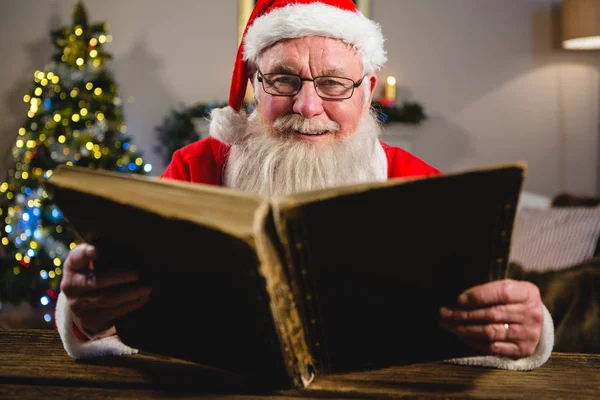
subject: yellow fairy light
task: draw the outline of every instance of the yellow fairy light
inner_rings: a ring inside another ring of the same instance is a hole
[[[89,111],[85,108],[82,108],[80,111],[81,116],[86,116],[88,112]]]
[[[83,29],[81,27],[77,27],[74,32],[76,36],[81,36],[83,32]]]
[[[95,38],[91,38],[89,42],[90,46],[94,47],[95,46],[98,44],[98,40]]]
[[[94,67],[96,67],[100,66],[101,62],[99,59],[94,59],[92,63]]]
[[[116,163],[119,167],[124,165],[125,164],[123,160],[122,159],[118,159]]]
[[[55,272],[51,270],[51,271],[48,272],[48,275],[50,279],[54,279],[56,276]]]
[[[130,147],[130,151],[133,153],[135,153],[137,150],[137,146],[135,145],[131,145]]]
[[[103,92],[101,88],[100,89],[99,87],[95,89],[94,92],[94,93],[96,96],[100,96],[102,93]]]
[[[46,86],[48,84],[48,80],[49,79],[46,78],[42,79],[40,83],[42,86]]]
[[[30,94],[29,96],[28,94],[24,96],[23,99],[23,100],[25,103],[29,103],[31,99]]]
[[[60,99],[63,100],[64,100],[68,97],[67,96],[66,92],[62,92],[60,95]]]
[[[21,261],[23,257],[20,253],[16,253],[15,255],[15,259],[18,261]]]
[[[92,90],[93,88],[93,84],[90,82],[88,82],[85,87],[86,87],[87,90]]]
[[[62,144],[63,143],[65,143],[66,139],[65,135],[60,135],[58,138],[58,142]]]
[[[94,58],[98,55],[98,51],[94,49],[92,50],[91,50],[89,54],[90,54],[90,57]]]
[[[79,92],[80,91],[76,88],[75,88],[71,90],[70,95],[73,98],[77,97],[77,96]]]
[[[75,248],[77,244],[75,242],[71,242],[73,243],[70,243],[69,247],[71,250]]]
[[[25,171],[23,172],[22,173],[22,179],[26,179],[24,180],[28,179],[29,175],[29,173]]]
[[[15,275],[19,275],[21,271],[20,267],[16,266],[13,269],[13,274]]]
[[[60,93],[62,89],[60,86],[61,85],[56,85],[54,88],[55,93]],[[65,94],[67,93],[61,93],[61,99],[67,98],[62,96],[63,94],[67,95]]]
[[[108,155],[110,151],[109,151],[108,147],[103,147],[101,151],[103,155]]]
[[[76,114],[74,114],[72,115],[72,119],[74,122],[78,122],[80,119],[80,115]]]
[[[52,83],[55,84],[57,84],[60,80],[59,76],[54,76],[52,79]]]
[[[28,140],[26,144],[27,146],[27,148],[35,148],[36,146],[36,141],[34,140]]]
[[[47,137],[46,135],[42,133],[39,137],[40,141],[44,142],[44,140],[45,142]]]
[[[94,153],[94,158],[99,159],[102,157],[102,153],[97,151],[97,152]]]
[[[62,233],[63,231],[63,227],[59,225],[57,227],[56,225],[56,229],[55,227],[57,233]]]
[[[26,256],[24,256],[23,261],[28,264],[29,264],[31,260],[30,257]]]
[[[60,114],[59,113],[55,113],[57,114],[54,114],[53,118],[55,122],[60,122],[62,118]]]
[[[12,192],[8,192],[6,195],[6,197],[8,200],[12,200],[14,196]]]
[[[18,148],[22,148],[24,144],[24,141],[20,139],[16,141],[15,146]]]
[[[31,111],[30,110],[27,114],[27,115],[29,118],[33,118],[35,115],[35,113]]]
[[[69,125],[69,121],[68,118],[64,118],[62,121],[62,125],[66,127],[67,126]]]
[[[104,120],[104,114],[100,112],[98,112],[96,116],[97,120],[100,121]]]
[[[2,239],[2,243],[4,246],[8,246],[9,242],[8,238],[7,237],[3,237]]]
[[[53,72],[48,72],[46,76],[47,76],[48,79],[52,80],[54,76],[55,76]]]
[[[38,248],[38,243],[35,241],[31,241],[30,245],[31,249],[35,250],[36,249]]]
[[[3,193],[7,191],[8,189],[8,184],[7,182],[3,182],[0,186],[0,192]]]
[[[45,76],[45,73],[41,71],[36,71],[36,77],[38,80],[42,80]]]
[[[54,271],[57,276],[60,276],[62,273],[62,269],[60,267],[56,267]]]
[[[98,41],[102,44],[106,42],[107,41],[107,37],[104,35],[100,35],[98,39]]]
[[[60,258],[55,258],[54,257],[53,262],[56,267],[62,266],[61,265],[62,262],[61,262]]]
[[[21,240],[25,241],[27,239],[27,235],[26,237],[25,233],[23,233],[19,236]]]
[[[87,142],[85,146],[87,150],[91,151],[93,149],[94,145],[92,142]]]
[[[70,161],[69,161],[65,164],[68,166],[73,166],[73,163]]]
[[[42,89],[38,87],[38,88],[35,89],[34,94],[37,96],[41,96],[43,92],[43,90]]]
[[[79,57],[76,61],[76,63],[78,66],[82,66],[85,62],[84,59],[80,57],[80,59]]]
[[[138,158],[135,160],[135,164],[138,166],[140,166],[144,163],[143,162],[142,158]]]

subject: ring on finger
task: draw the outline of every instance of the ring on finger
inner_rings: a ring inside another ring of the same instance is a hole
[[[510,325],[508,323],[504,323],[503,325],[505,336],[505,340],[507,340],[509,339],[509,335]]]

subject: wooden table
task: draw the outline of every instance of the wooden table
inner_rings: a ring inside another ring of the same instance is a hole
[[[196,398],[243,400],[258,399],[390,399],[405,398],[438,399],[600,399],[600,354],[586,354],[555,353],[544,366],[529,372],[520,372],[451,365],[443,363],[425,363],[360,373],[333,375],[316,379],[307,389],[274,393],[248,393],[240,390],[219,372],[184,361],[148,355],[139,355],[124,357],[108,357],[82,362],[75,361],[66,355],[57,333],[52,330],[9,330],[0,330],[0,399],[52,399],[81,398],[87,400],[113,398],[127,399]]]

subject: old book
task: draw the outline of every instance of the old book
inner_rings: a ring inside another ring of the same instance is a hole
[[[439,307],[453,304],[461,291],[478,284],[506,277],[513,221],[526,170],[524,163],[512,163],[424,178],[394,179],[384,182],[349,185],[269,199],[231,189],[149,177],[62,166],[44,184],[52,199],[82,238],[98,247],[99,259],[96,268],[135,267],[154,288],[150,303],[115,324],[123,342],[145,351],[186,359],[247,377],[263,386],[283,388],[307,386],[316,374],[352,371],[476,354],[438,326]]]

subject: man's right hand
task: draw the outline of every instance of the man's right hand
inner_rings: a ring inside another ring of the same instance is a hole
[[[89,244],[85,243],[77,246],[71,250],[65,261],[60,288],[61,292],[66,296],[67,303],[72,312],[75,324],[85,332],[93,332],[96,338],[115,334],[114,322],[116,319],[137,309],[149,301],[151,291],[151,287],[141,284],[139,274],[131,270],[120,268],[98,271],[94,269],[94,261],[97,257],[95,248]]]

